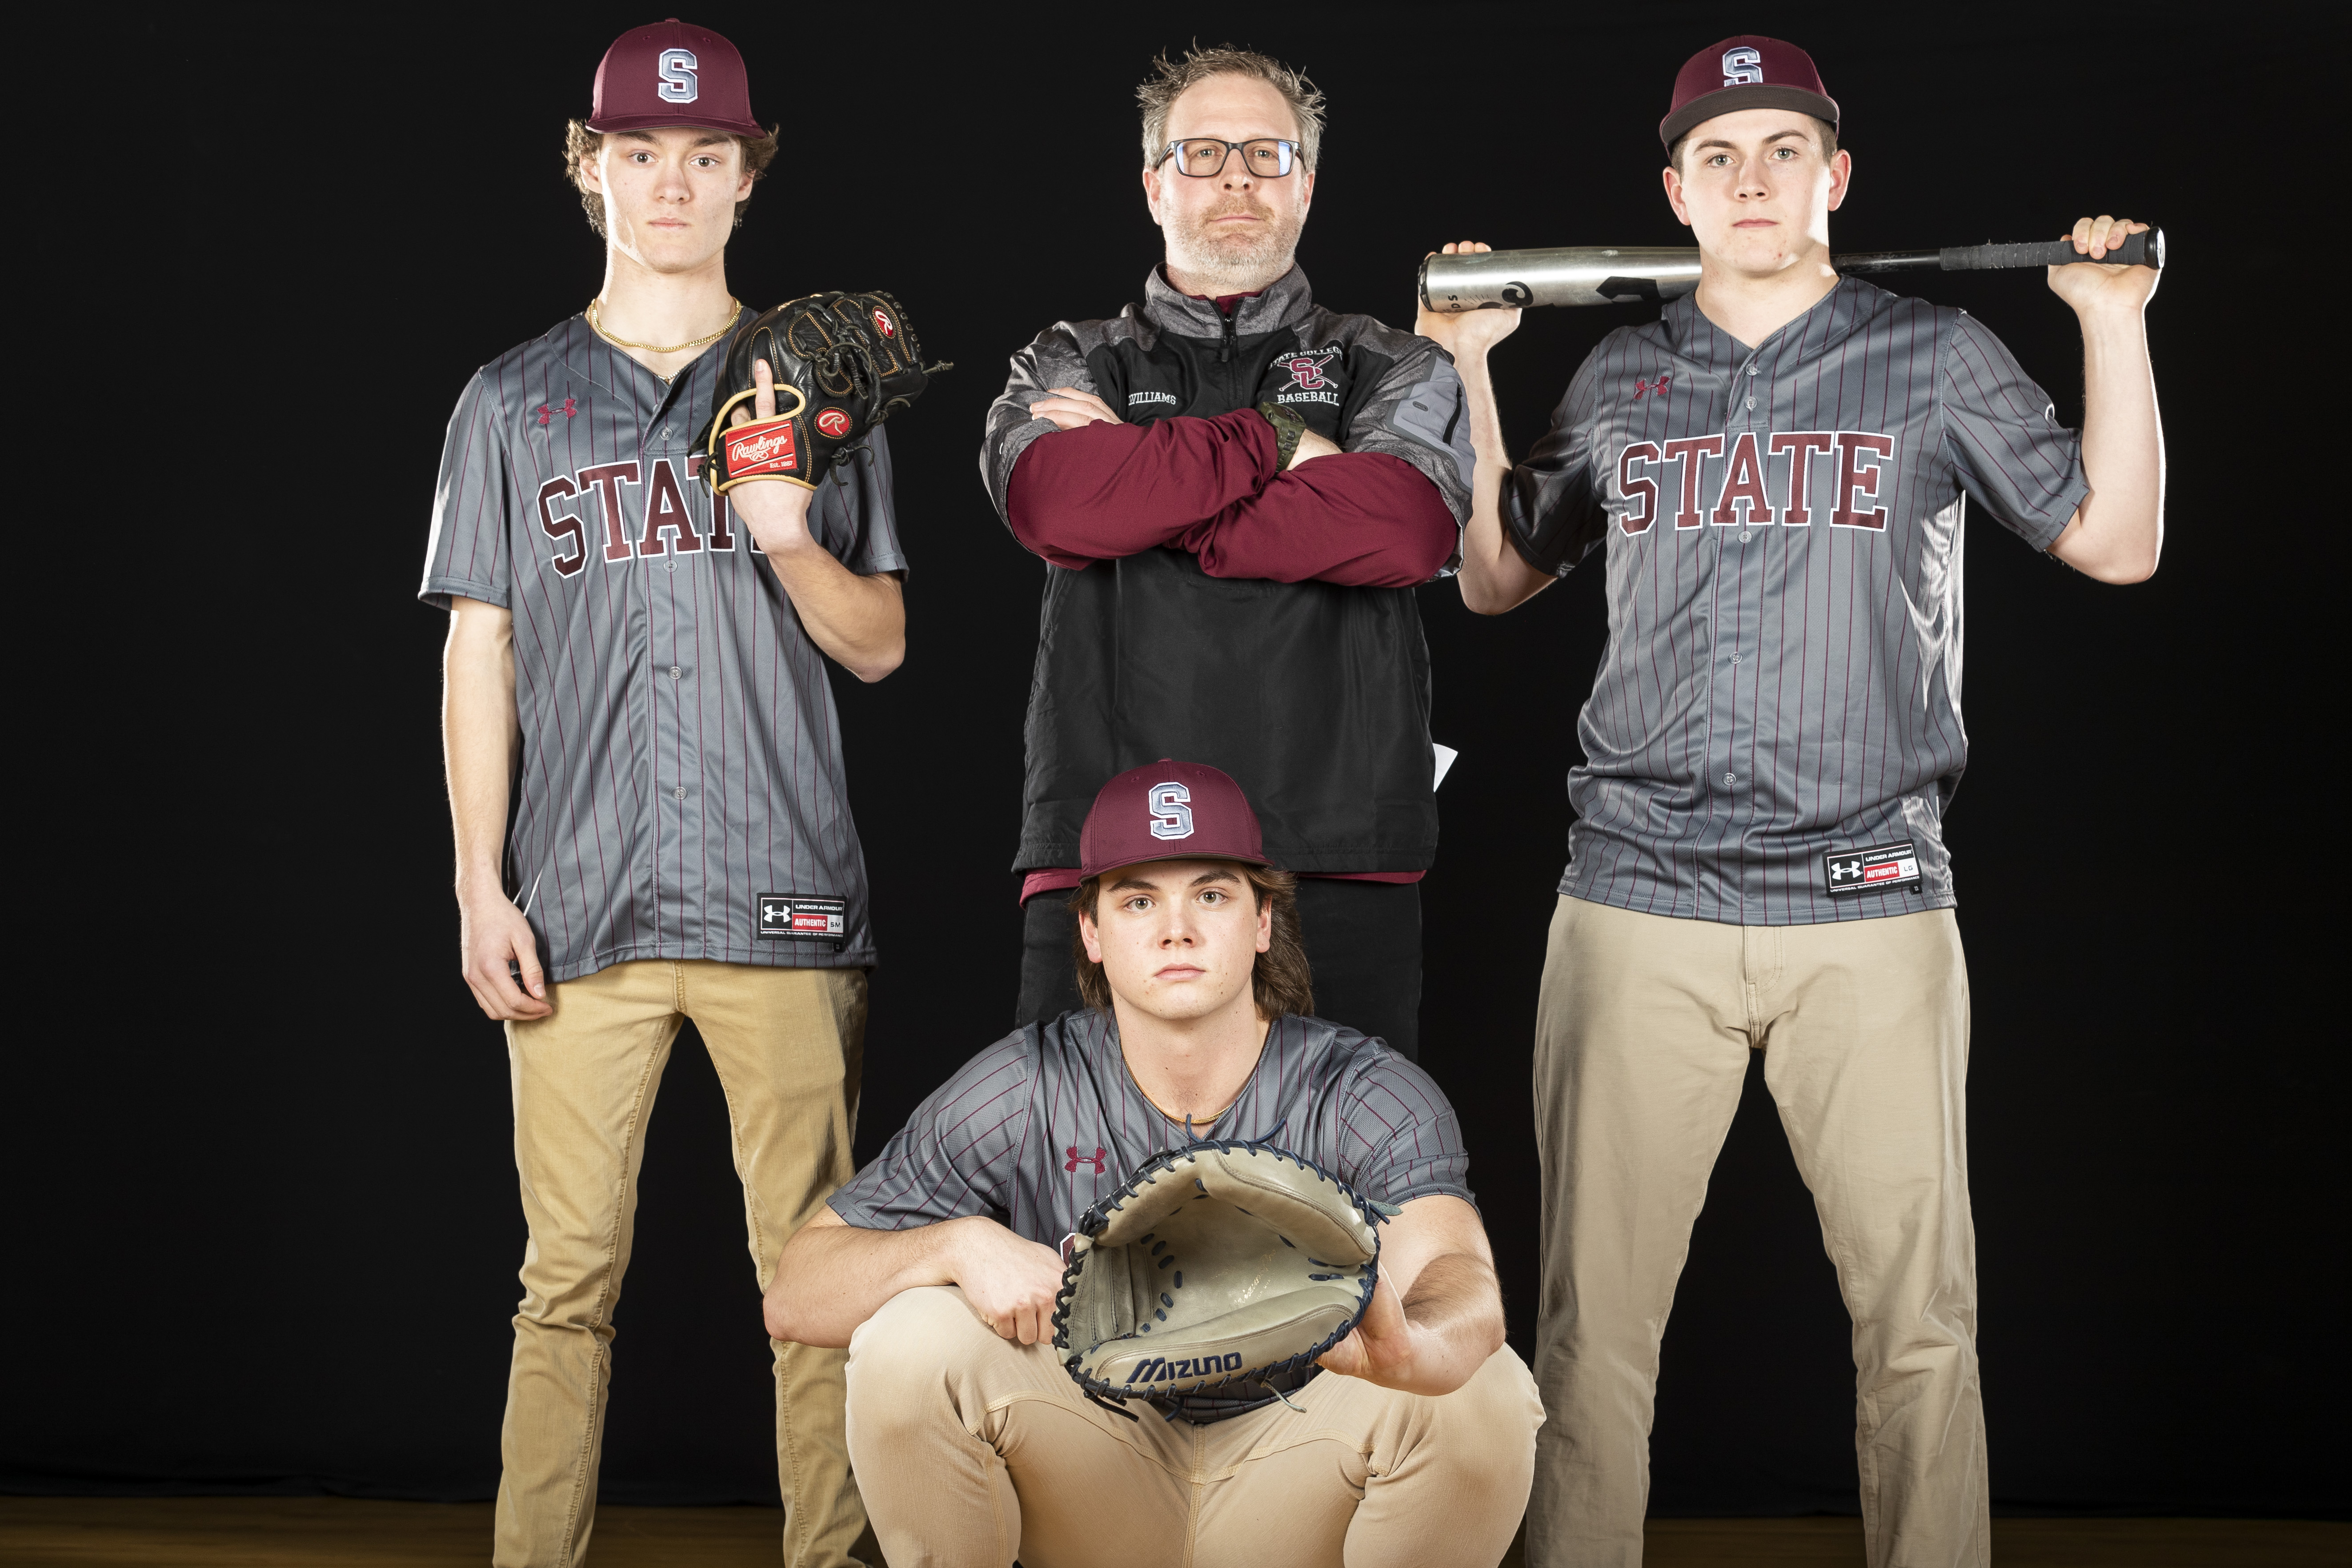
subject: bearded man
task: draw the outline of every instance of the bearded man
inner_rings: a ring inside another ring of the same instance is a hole
[[[1455,566],[1474,465],[1460,381],[1446,353],[1426,339],[1318,306],[1294,255],[1315,191],[1324,97],[1299,72],[1252,51],[1195,48],[1178,61],[1161,58],[1140,89],[1144,195],[1166,247],[1139,302],[1112,319],[1059,321],[1013,357],[1008,388],[992,407],[981,459],[985,484],[1016,539],[1047,563],[1027,737],[1024,817],[1013,869],[1024,877],[1024,946],[1016,1025],[1051,1018],[1080,1005],[1071,967],[1074,917],[1059,895],[1080,883],[1080,829],[1103,779],[1162,756],[1192,757],[1232,774],[1256,805],[1269,859],[1297,873],[1307,952],[1325,1008],[1415,1060],[1421,975],[1419,880],[1433,860],[1437,833],[1428,659],[1412,589]]]

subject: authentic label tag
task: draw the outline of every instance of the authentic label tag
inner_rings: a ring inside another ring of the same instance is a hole
[[[1874,847],[1831,850],[1823,854],[1826,891],[1832,896],[1918,888],[1922,881],[1913,840]]]
[[[758,937],[769,940],[831,940],[838,945],[845,941],[846,900],[831,896],[761,895],[758,901]]]

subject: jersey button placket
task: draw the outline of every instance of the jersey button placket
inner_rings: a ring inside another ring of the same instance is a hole
[[[1743,524],[1730,542],[1723,537],[1731,530],[1716,528],[1709,508],[1708,527],[1717,536],[1716,614],[1711,619],[1719,659],[1711,689],[1709,782],[1727,791],[1737,789],[1740,779],[1733,758],[1741,731],[1738,715],[1741,671],[1745,663],[1752,688],[1755,672],[1754,659],[1742,659],[1742,637],[1750,630],[1741,608],[1748,601],[1746,578],[1763,563],[1763,552],[1750,552],[1752,528]],[[1760,349],[1752,351],[1728,382],[1722,426],[1726,452],[1723,482],[1729,483],[1729,454],[1742,433],[1754,427],[1755,391]],[[1735,595],[1727,625],[1722,591],[1726,556],[1732,542],[1740,547],[1733,557]]]

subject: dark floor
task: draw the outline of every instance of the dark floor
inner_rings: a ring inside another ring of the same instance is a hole
[[[491,1506],[380,1502],[322,1498],[102,1500],[0,1498],[0,1563],[14,1568],[87,1568],[90,1565],[187,1568],[437,1568],[488,1561]],[[2352,1562],[2352,1524],[2283,1521],[2151,1520],[1996,1520],[1995,1552],[2002,1568],[2343,1568]],[[780,1559],[781,1512],[757,1509],[660,1509],[609,1507],[600,1510],[591,1557],[594,1568],[769,1568]],[[1863,1560],[1859,1522],[1847,1518],[1786,1520],[1670,1520],[1652,1522],[1646,1554],[1647,1568],[1857,1568]]]

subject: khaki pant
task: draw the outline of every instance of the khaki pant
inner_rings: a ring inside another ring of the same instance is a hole
[[[1985,1444],[1978,1363],[1975,1246],[1967,1190],[1965,1097],[1969,998],[1955,917],[1939,910],[1835,924],[1760,928],[1644,915],[1562,896],[1550,929],[1535,1050],[1535,1092],[1544,1191],[1542,1288],[1535,1373],[1547,1407],[1528,1523],[1530,1568],[1638,1568],[1649,1483],[1648,1449],[1662,1335],[1707,1181],[1738,1103],[1750,1051],[1764,1050],[1764,1070],[1853,1320],[1860,1493],[1871,1568],[1985,1564],[1990,1554]]]
[[[853,1171],[851,1149],[867,995],[863,970],[774,968],[707,962],[637,961],[551,986],[552,1016],[508,1026],[521,1198],[529,1226],[503,1433],[493,1561],[500,1568],[574,1568],[585,1559],[593,1527],[615,1307],[628,1261],[646,1129],[669,1050],[686,1018],[694,1019],[724,1088],[757,1286],[764,1291],[784,1243]],[[782,1557],[797,1568],[841,1568],[865,1523],[842,1436],[844,1354],[773,1341],[778,1467],[787,1512]],[[738,1332],[758,1323],[759,1300],[746,1290]]]
[[[1048,1344],[1023,1347],[982,1326],[953,1287],[904,1290],[856,1331],[848,1365],[849,1441],[875,1528],[892,1568],[1006,1568],[1018,1554],[1023,1568],[1493,1568],[1509,1545],[1525,1507],[1540,1407],[1526,1367],[1505,1347],[1463,1387],[1441,1398],[1407,1394],[1327,1373],[1291,1397],[1303,1413],[1276,1405],[1209,1426],[1170,1421],[1139,1401],[1132,1422],[1085,1399]]]

